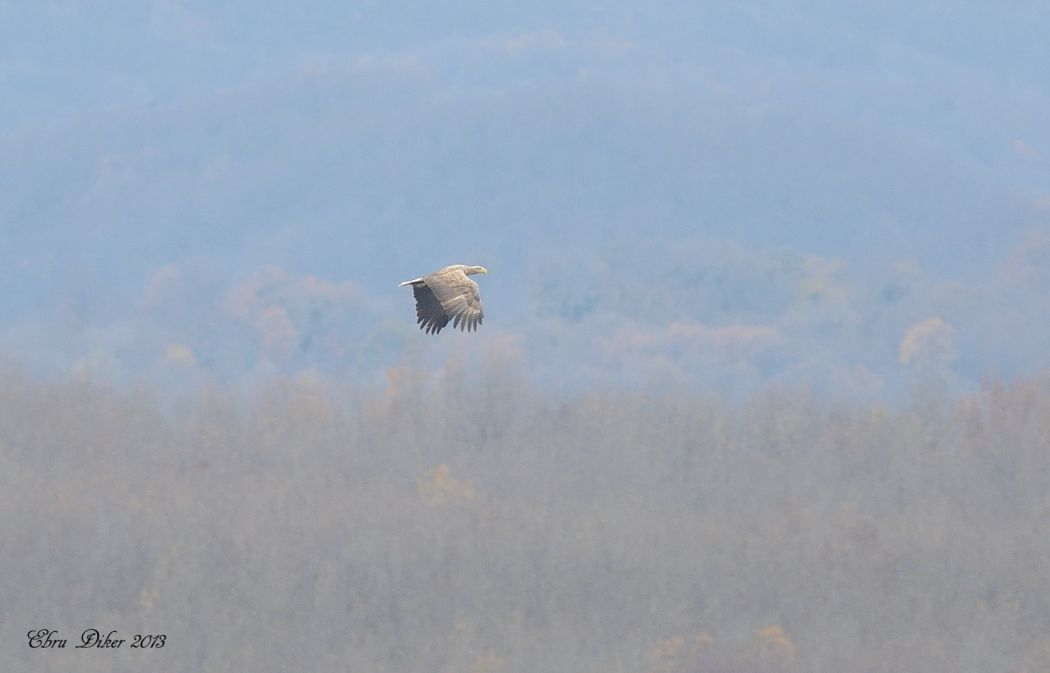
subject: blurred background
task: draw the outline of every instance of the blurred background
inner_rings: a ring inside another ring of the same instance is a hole
[[[22,671],[356,671],[497,672],[1040,671],[1050,668],[1050,350],[1050,13],[1036,2],[989,6],[928,0],[877,3],[679,2],[368,2],[0,0],[0,542],[0,669]],[[479,264],[486,320],[479,333],[426,336],[416,328],[411,292],[397,284],[452,263]],[[162,650],[30,651],[25,631],[53,627],[74,644],[83,629],[169,635]]]
[[[0,286],[0,357],[40,374],[81,373],[113,383],[149,381],[174,390],[214,380],[237,385],[304,371],[373,383],[415,348],[424,366],[437,367],[452,353],[512,349],[539,381],[575,390],[598,384],[671,385],[736,394],[782,382],[867,398],[894,399],[919,368],[957,390],[972,390],[986,374],[1010,377],[1048,365],[1050,226],[1049,13],[1023,4],[996,10],[923,1],[854,8],[832,3],[671,3],[642,12],[629,3],[351,3],[207,2],[205,1],[0,3],[0,182]],[[479,335],[424,339],[415,328],[410,293],[396,284],[451,263],[485,264],[486,327]]]

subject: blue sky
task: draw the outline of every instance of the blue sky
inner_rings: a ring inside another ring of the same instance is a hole
[[[666,3],[641,10],[629,3],[222,3],[162,1],[0,3],[0,176],[7,188],[0,200],[2,281],[9,290],[0,301],[0,353],[6,361],[37,371],[188,385],[310,372],[382,382],[384,370],[417,353],[436,368],[456,357],[508,357],[552,385],[650,384],[747,390],[764,385],[809,385],[862,395],[894,395],[920,376],[966,389],[987,375],[1024,376],[1046,368],[1050,210],[1050,45],[1050,14],[1035,4],[993,8],[928,2],[849,7],[834,3]],[[493,272],[481,281],[489,318],[481,334],[427,339],[415,332],[410,298],[396,283],[452,262],[486,265]]]

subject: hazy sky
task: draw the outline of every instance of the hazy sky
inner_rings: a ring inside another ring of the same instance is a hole
[[[1050,13],[1046,3],[866,2],[370,1],[0,0],[0,545],[3,549],[0,668],[11,670],[289,671],[808,671],[1049,671],[1050,448]],[[475,333],[421,334],[404,281],[455,262],[484,265],[485,324]],[[84,628],[166,634],[164,649],[39,652],[17,634],[46,626],[73,642]]]
[[[1014,376],[1046,366],[1050,230],[1050,44],[1050,13],[1037,4],[997,7],[940,2],[881,3],[860,8],[833,3],[666,3],[641,9],[633,3],[363,3],[157,2],[0,2],[0,234],[0,281],[0,351],[7,360],[45,371],[89,371],[104,378],[227,379],[307,368],[373,377],[415,347],[436,361],[479,344],[570,382],[655,381],[735,388],[770,382],[812,384],[877,394],[896,390],[914,370],[967,386],[992,371]],[[493,273],[482,281],[490,319],[474,342],[415,335],[410,299],[396,283],[453,262],[486,265]]]

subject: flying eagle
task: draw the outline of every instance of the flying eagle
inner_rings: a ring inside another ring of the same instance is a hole
[[[403,282],[398,287],[412,285],[416,304],[417,322],[427,334],[437,334],[452,319],[454,327],[466,331],[474,331],[481,323],[484,315],[481,304],[478,285],[467,276],[474,274],[487,274],[487,269],[481,266],[471,266],[456,264],[419,278]]]

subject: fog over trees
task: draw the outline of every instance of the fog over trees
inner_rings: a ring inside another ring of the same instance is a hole
[[[580,389],[629,383],[690,383],[700,390],[753,393],[766,384],[811,386],[862,397],[894,399],[904,387],[897,348],[911,328],[938,317],[950,330],[927,335],[956,354],[938,353],[948,388],[971,393],[989,371],[1013,379],[1050,366],[1050,160],[1049,12],[1034,2],[994,8],[934,0],[893,0],[873,6],[755,0],[673,4],[643,13],[631,2],[458,2],[427,13],[407,3],[308,2],[296,12],[273,0],[114,2],[55,1],[0,3],[0,287],[0,357],[47,376],[76,372],[119,383],[135,377],[257,379],[311,368],[340,376],[381,378],[412,343],[411,301],[396,283],[451,263],[485,265],[486,331],[517,337],[529,371]]]
[[[359,387],[305,375],[268,383],[249,396],[211,385],[171,406],[147,389],[111,389],[82,378],[43,380],[6,370],[0,379],[0,537],[4,542],[4,571],[0,575],[1,669],[15,671],[262,671],[342,670],[497,673],[548,671],[667,673],[828,671],[875,672],[1039,671],[1050,665],[1050,540],[1044,528],[1050,511],[1050,380],[987,381],[977,394],[947,397],[927,387],[899,406],[843,402],[790,389],[767,389],[742,400],[666,388],[555,394],[533,384],[513,363],[454,361],[435,373],[406,364],[388,370],[385,387]],[[167,635],[161,649],[72,650],[86,628]],[[29,649],[23,641],[26,631],[46,626],[70,641],[68,649]]]
[[[1046,673],[1050,668],[1050,46],[1046,2],[976,3],[918,0],[853,3],[738,0],[646,4],[618,0],[373,2],[0,0],[0,672],[709,673]],[[474,334],[420,335],[404,280],[453,263],[484,265],[485,326]],[[120,649],[74,649],[85,628],[127,639]],[[30,648],[26,632],[54,628],[67,649]],[[133,635],[164,636],[132,650]]]

